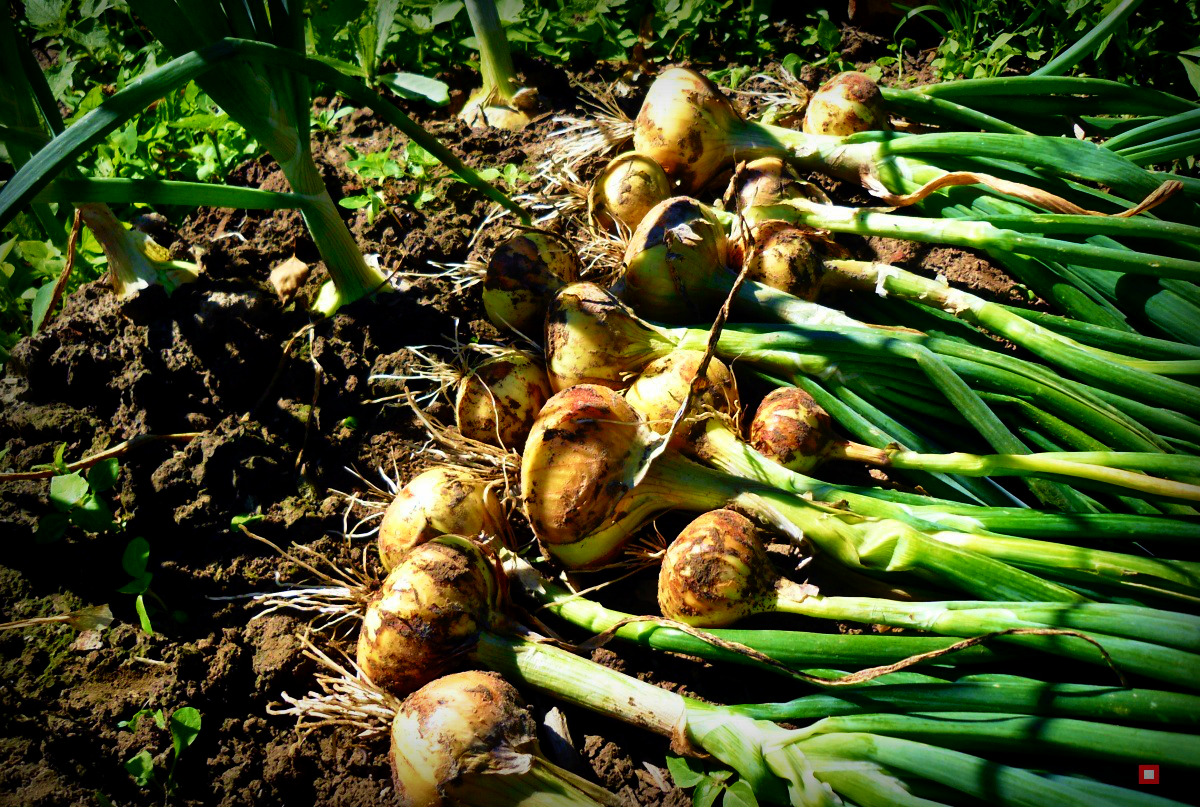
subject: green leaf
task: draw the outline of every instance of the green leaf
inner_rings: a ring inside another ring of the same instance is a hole
[[[138,615],[141,628],[145,633],[152,636],[154,633],[145,605],[144,595],[140,594],[136,597],[135,606],[135,610]]]
[[[138,723],[141,718],[149,716],[152,717],[159,728],[166,728],[166,721],[161,709],[155,709],[145,708],[136,712],[127,720],[119,721],[117,724],[118,728],[127,729],[132,732],[136,732]]]
[[[400,97],[411,100],[423,100],[435,106],[442,106],[449,103],[449,86],[443,82],[414,73],[401,72],[378,75],[378,80],[381,85],[386,87]]]
[[[139,787],[143,787],[154,780],[153,759],[148,750],[143,750],[124,764],[125,770],[133,777],[135,782]]]
[[[837,26],[825,18],[821,18],[817,28],[817,41],[823,49],[829,52],[833,52],[840,45],[842,38],[841,33]]]
[[[183,707],[175,710],[170,719],[170,729],[175,755],[177,759],[182,752],[193,743],[201,728],[201,713],[193,707]]]
[[[1188,56],[1196,57],[1200,57],[1200,47],[1196,47],[1181,52],[1181,55]]]
[[[119,460],[114,457],[102,461],[92,466],[87,475],[87,481],[93,492],[98,493],[109,490],[115,485],[119,471]]]
[[[682,789],[686,789],[695,786],[707,778],[704,774],[699,761],[688,757],[667,756],[666,761],[668,769],[676,786]]]
[[[462,0],[450,0],[447,2],[442,2],[435,6],[432,10],[430,18],[430,23],[432,27],[436,27],[454,19],[464,6]]]
[[[252,514],[248,513],[237,515],[231,518],[230,525],[230,530],[238,531],[241,526],[254,524],[263,520],[264,516],[260,514]]]
[[[78,505],[89,492],[89,485],[85,478],[76,472],[69,474],[52,477],[50,481],[50,502],[61,511],[69,511]]]
[[[145,574],[148,562],[150,548],[147,540],[140,536],[132,539],[124,550],[122,561],[122,569],[132,577],[139,578]]]
[[[58,443],[55,449],[54,458],[52,462],[52,467],[65,475],[67,472],[67,465],[65,461],[65,452],[67,448],[67,443]]]
[[[110,799],[101,792],[99,791],[94,791],[93,797],[96,801],[99,807],[114,807]]]
[[[363,195],[359,196],[346,197],[338,201],[339,206],[348,209],[355,210],[360,209],[368,205],[371,202],[368,196]]]
[[[524,9],[524,4],[523,0],[499,0],[496,4],[496,9],[502,25],[507,26],[514,24],[520,20],[521,13]]]
[[[1179,56],[1179,60],[1183,65],[1186,74],[1194,92],[1200,95],[1200,65],[1189,59]]]
[[[44,515],[39,519],[35,534],[35,542],[39,544],[49,543],[57,540],[63,536],[70,519],[66,513],[55,512]]]
[[[739,779],[728,786],[722,801],[723,807],[759,807],[752,788],[745,780]]]
[[[706,777],[695,789],[692,794],[693,807],[710,807],[722,793],[724,790],[724,786],[716,781]]]
[[[65,24],[66,17],[69,7],[69,0],[25,0],[25,9],[27,18],[30,24],[41,31],[59,31]]]
[[[112,531],[116,526],[111,509],[102,499],[94,494],[88,494],[76,508],[72,509],[68,515],[72,523],[90,532],[101,533]]]
[[[48,314],[53,298],[53,294],[56,281],[51,280],[39,287],[34,297],[31,309],[32,330],[36,333],[40,330]]]

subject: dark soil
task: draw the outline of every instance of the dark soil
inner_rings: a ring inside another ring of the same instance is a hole
[[[305,613],[260,617],[244,595],[307,578],[295,564],[231,527],[232,517],[255,513],[252,531],[280,545],[303,543],[347,568],[361,564],[362,546],[342,538],[344,492],[359,491],[381,468],[405,481],[420,467],[424,432],[405,408],[367,402],[394,389],[369,382],[369,375],[406,366],[411,346],[458,338],[496,339],[475,292],[455,294],[433,280],[406,280],[406,291],[349,307],[286,345],[309,324],[308,303],[327,276],[297,214],[200,209],[184,223],[171,247],[178,257],[202,255],[203,278],[169,297],[153,290],[122,303],[99,283],[82,286],[47,329],[17,346],[0,385],[0,462],[11,471],[51,462],[62,443],[69,462],[142,434],[201,433],[194,439],[143,445],[122,456],[118,485],[106,496],[123,526],[119,532],[99,535],[72,528],[54,544],[35,541],[37,522],[52,511],[45,480],[0,483],[0,621],[50,615],[107,602],[118,620],[110,630],[77,634],[61,624],[0,633],[0,805],[161,804],[172,756],[170,735],[147,717],[132,731],[118,725],[143,709],[197,708],[204,718],[201,732],[175,769],[173,804],[350,805],[388,803],[391,785],[385,741],[360,741],[350,729],[324,730],[300,740],[289,718],[268,716],[268,705],[312,689],[315,665],[300,652]],[[418,211],[400,201],[369,225],[364,211],[344,211],[365,252],[378,255],[386,270],[424,271],[427,261],[464,261],[485,206],[465,185],[446,182],[439,203]],[[665,770],[666,740],[570,708],[566,713],[584,773],[634,804],[686,804]],[[715,669],[691,660],[614,648],[595,651],[597,660],[663,686],[728,703],[793,697],[799,689],[779,679]],[[520,134],[472,131],[441,112],[430,119],[432,130],[474,166],[532,166],[551,126],[547,120]],[[404,147],[404,137],[359,111],[341,121],[340,133],[314,135],[314,149],[334,199],[358,192],[359,180],[345,168],[347,143],[361,153]],[[942,249],[898,253],[897,244],[870,244],[878,256],[937,272],[1005,297],[1012,283],[979,257]],[[154,636],[141,632],[120,558],[135,535],[149,540]],[[316,267],[293,302],[282,304],[267,279],[271,268],[293,255]],[[284,190],[287,183],[268,157],[239,166],[231,182]],[[654,609],[654,574],[645,572],[613,595],[627,611]],[[562,72],[542,66],[537,71],[544,101],[555,110],[577,105]],[[139,788],[122,766],[144,748],[153,755],[157,782]],[[387,189],[396,200],[416,186],[397,183]],[[539,718],[553,703],[534,696]],[[871,59],[870,47],[859,47],[853,58]]]

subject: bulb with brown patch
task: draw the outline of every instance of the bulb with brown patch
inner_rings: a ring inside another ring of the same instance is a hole
[[[462,536],[441,536],[411,549],[390,573],[369,600],[358,639],[356,663],[373,683],[393,694],[402,697],[460,665],[477,642],[479,633],[494,622],[501,589],[493,556],[480,545]]]
[[[689,391],[698,371],[704,352],[694,350],[676,350],[666,356],[651,362],[635,380],[625,394],[626,401],[641,415],[652,430],[660,434],[666,433]],[[733,374],[723,362],[714,357],[709,360],[704,377],[697,382],[690,415],[718,414],[735,417],[740,407],[736,383]],[[684,448],[691,438],[691,428],[681,428],[677,434],[677,448]]]
[[[462,377],[459,383],[455,406],[456,422],[461,434],[468,438],[507,449],[520,450],[539,411],[552,393],[545,370],[535,358],[521,351],[511,350],[487,360]]]
[[[384,513],[377,539],[381,561],[387,570],[395,568],[409,551],[419,545],[444,534],[475,536],[482,534],[492,536],[501,535],[506,520],[502,506],[488,483],[465,469],[445,467],[428,469],[415,477],[398,492]]]
[[[635,229],[652,208],[672,195],[672,185],[659,164],[650,158],[635,152],[626,152],[613,159],[594,180],[588,196],[589,217],[600,227],[610,233],[629,232]]]
[[[776,572],[752,522],[734,510],[720,509],[703,514],[690,523],[669,546],[660,569],[658,585],[658,602],[663,616],[692,626],[708,628],[725,627],[753,614],[779,610],[782,602],[790,600],[799,601],[813,593],[811,589],[780,578]]]
[[[794,387],[781,387],[768,394],[761,403],[750,426],[750,443],[760,453],[787,468],[802,473],[810,472],[824,462],[831,459],[849,459],[881,465],[889,464],[888,452],[851,442],[838,440],[834,434],[830,415],[804,390]]]
[[[824,262],[814,246],[810,234],[788,222],[777,220],[767,220],[754,225],[751,246],[745,260],[747,276],[768,286],[785,292],[805,301],[814,302],[819,298],[826,271]]]
[[[821,86],[808,102],[802,126],[804,133],[823,135],[846,136],[864,131],[889,128],[883,97],[876,82],[864,73],[851,71],[838,74]]]
[[[561,239],[548,233],[537,231],[524,231],[516,234],[497,247],[488,262],[483,283],[483,303],[489,319],[496,327],[513,329],[527,335],[535,334],[540,330],[549,299],[561,287],[577,280],[581,271],[581,264],[575,251]]]

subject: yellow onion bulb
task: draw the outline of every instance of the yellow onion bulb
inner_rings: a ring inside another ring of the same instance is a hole
[[[633,141],[635,150],[658,163],[669,177],[677,181],[684,193],[697,193],[730,161],[733,148],[731,138],[743,125],[742,118],[713,82],[696,72],[685,68],[671,68],[660,74],[651,85],[636,120]]]
[[[559,238],[543,232],[525,231],[514,235],[496,248],[487,264],[483,286],[483,303],[490,321],[499,328],[511,328],[527,335],[537,333],[541,328],[548,301],[559,288],[578,279],[582,266],[575,251]]]
[[[692,350],[677,350],[649,364],[625,393],[626,400],[645,420],[649,428],[659,434],[665,434],[683,402],[696,375],[704,352]],[[739,399],[733,374],[723,362],[713,356],[706,369],[705,376],[697,383],[692,405],[692,413],[717,412],[726,415],[735,415],[739,408]]]
[[[602,524],[613,514],[619,500],[633,486],[633,476],[647,450],[648,433],[637,414],[619,394],[605,387],[584,384],[571,387],[555,394],[546,404],[534,425],[522,456],[521,473],[521,492],[526,514],[539,541],[550,545],[574,543]]]
[[[520,450],[538,413],[552,393],[545,370],[538,361],[524,352],[512,350],[487,360],[462,378],[458,386],[455,408],[456,420],[460,433],[469,438],[508,449]]]
[[[593,384],[621,390],[652,360],[671,351],[674,345],[665,332],[639,319],[634,312],[608,291],[592,283],[576,283],[561,289],[550,304],[546,319],[546,368],[552,390],[559,391],[581,384]]]
[[[801,195],[799,184],[800,180],[792,168],[777,157],[764,157],[742,164],[735,177],[731,180],[730,191],[726,198],[727,208],[739,210],[748,210],[755,207],[779,204]]]
[[[658,584],[658,602],[663,616],[695,627],[712,628],[728,626],[752,614],[774,610],[778,577],[751,521],[733,510],[720,509],[703,514],[691,522],[667,548],[660,570]]]
[[[598,226],[610,233],[627,232],[636,228],[645,216],[655,205],[672,196],[672,185],[659,164],[650,158],[634,152],[628,152],[615,157],[594,180],[588,196],[589,216]]]
[[[357,646],[357,663],[373,683],[401,698],[456,667],[478,640],[478,634],[490,624],[498,604],[500,585],[492,556],[480,545],[462,536],[442,536],[413,548],[391,571],[367,604]]]
[[[625,272],[618,286],[618,294],[638,312],[653,316],[656,320],[692,322],[710,313],[723,303],[732,280],[728,271],[728,239],[723,227],[706,205],[688,197],[676,197],[664,201],[647,213],[628,243],[624,257]]]
[[[538,753],[535,724],[516,690],[495,672],[467,671],[444,676],[424,685],[406,698],[393,721],[391,733],[391,762],[394,782],[401,804],[411,807],[438,807],[459,803],[454,800],[455,786],[468,776],[524,773],[530,766],[530,756]]]
[[[415,477],[398,492],[386,510],[380,525],[377,541],[383,566],[389,570],[395,568],[410,550],[436,537],[447,534],[474,536],[481,534],[498,535],[506,519],[501,504],[486,482],[464,469],[439,467],[427,470]]]
[[[810,302],[816,301],[820,295],[825,271],[824,263],[811,238],[804,230],[784,221],[766,220],[753,227],[753,238],[745,262],[747,277]]]
[[[808,102],[801,130],[807,134],[845,136],[865,131],[889,128],[882,95],[876,82],[864,73],[851,71],[838,74],[821,86]]]
[[[750,426],[750,443],[760,453],[789,469],[803,473],[811,471],[823,461],[835,443],[830,416],[806,391],[795,387],[781,387],[768,394],[761,403]]]
[[[525,128],[531,121],[538,105],[538,97],[536,91],[531,88],[521,88],[511,102],[507,102],[493,88],[481,87],[471,93],[459,114],[460,118],[473,128],[495,128],[511,131],[518,131]]]

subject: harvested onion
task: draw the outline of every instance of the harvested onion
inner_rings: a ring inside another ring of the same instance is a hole
[[[505,516],[499,501],[487,483],[465,469],[439,467],[425,471],[414,478],[398,492],[386,510],[379,529],[378,544],[382,563],[388,571],[397,566],[411,549],[441,535],[448,534],[475,536],[480,534],[499,535],[504,526]]]
[[[611,233],[634,230],[653,206],[672,196],[672,185],[658,162],[635,152],[628,152],[615,157],[594,180],[588,198],[589,217],[601,228]]]
[[[875,129],[889,129],[882,95],[876,82],[863,72],[848,71],[838,74],[821,86],[808,102],[802,126],[803,131],[810,134],[844,136]]]
[[[536,333],[541,327],[548,299],[559,288],[578,279],[581,266],[575,251],[558,237],[539,231],[525,231],[513,236],[495,249],[488,263],[483,284],[483,303],[489,319],[498,327],[513,329],[525,334]]]
[[[466,437],[503,448],[519,450],[523,446],[530,427],[551,392],[546,373],[536,359],[521,351],[511,350],[487,360],[461,379],[458,388],[455,407],[456,421],[460,432]],[[469,535],[471,531],[445,530]]]

